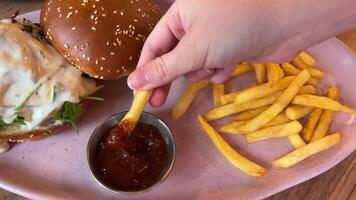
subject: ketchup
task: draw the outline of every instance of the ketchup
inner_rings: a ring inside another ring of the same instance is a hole
[[[148,124],[138,123],[131,133],[126,133],[129,126],[129,124],[125,123],[114,127],[100,139],[97,148],[97,152],[95,156],[95,167],[98,174],[102,181],[107,185],[113,188],[126,191],[135,191],[144,189],[150,187],[158,181],[161,175],[162,171],[168,160],[168,153],[166,144],[158,129]]]

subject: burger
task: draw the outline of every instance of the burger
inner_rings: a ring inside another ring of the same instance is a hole
[[[68,124],[77,130],[75,123],[84,111],[86,99],[97,99],[90,96],[100,89],[96,79],[112,80],[126,76],[135,69],[145,40],[161,16],[160,11],[154,2],[147,0],[82,0],[78,1],[64,0],[46,0],[41,12],[41,24],[35,24],[27,20],[4,19],[0,21],[0,142],[2,147],[6,146],[8,142],[19,142],[41,138],[53,134],[58,127]]]

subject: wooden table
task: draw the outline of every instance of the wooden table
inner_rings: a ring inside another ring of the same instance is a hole
[[[271,200],[287,200],[285,199],[297,200],[301,199],[308,200],[316,200],[318,199],[323,200],[327,199],[350,200],[356,200],[356,151],[346,159],[329,171],[317,177],[306,182],[293,187],[287,190],[277,194],[269,198]],[[9,17],[17,10],[23,13],[38,9],[40,8],[43,2],[42,0],[0,0],[0,17]],[[339,36],[339,38],[343,41],[355,51],[356,51],[356,30]],[[9,192],[0,189],[0,199],[17,200],[25,199]]]

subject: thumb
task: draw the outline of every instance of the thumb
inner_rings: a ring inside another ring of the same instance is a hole
[[[179,42],[175,48],[171,51],[163,55],[157,57],[145,64],[139,67],[133,72],[132,72],[128,78],[128,84],[131,89],[135,90],[152,89],[166,84],[171,82],[178,77],[185,74],[189,72],[195,71],[199,68],[204,66],[205,60],[206,57],[202,54],[204,47],[200,46],[196,43],[197,38],[192,34],[187,33]]]

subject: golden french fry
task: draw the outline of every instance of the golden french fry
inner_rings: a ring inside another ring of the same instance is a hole
[[[198,119],[202,128],[203,128],[206,133],[210,138],[214,145],[225,158],[235,167],[245,173],[252,176],[262,176],[265,174],[266,170],[261,166],[251,161],[237,152],[218,134],[216,130],[205,121],[202,117],[198,115]]]
[[[284,74],[282,70],[279,65],[280,64],[272,63],[268,63],[270,64],[266,64],[267,73],[268,83],[272,84],[273,83],[277,82],[278,81],[282,78],[283,78]]]
[[[246,137],[246,141],[247,143],[251,143],[268,139],[275,138],[283,137],[295,134],[298,134],[302,129],[302,125],[297,121],[292,121],[287,123],[268,127],[264,128],[258,130],[247,134]]]
[[[316,62],[316,61],[312,56],[307,53],[303,51],[297,56],[303,61],[303,62],[310,66],[315,66]]]
[[[268,109],[269,106],[266,106],[258,108],[245,111],[238,114],[235,118],[235,120],[239,121],[244,120],[249,120],[255,117],[267,109]]]
[[[258,84],[261,84],[266,82],[266,69],[264,65],[262,64],[252,64],[253,68],[254,67],[256,78]]]
[[[244,74],[253,70],[254,69],[251,64],[243,63],[245,64],[238,64],[235,69],[232,76],[235,77],[240,76]]]
[[[221,96],[221,100],[220,100],[222,105],[224,105],[234,102],[235,98],[241,91],[235,91],[237,92],[233,92],[225,94]],[[246,89],[251,88],[256,86],[258,84],[252,84],[252,85],[246,88]]]
[[[197,93],[204,88],[209,85],[209,80],[205,80],[207,79],[193,83],[189,83],[189,84],[183,94],[179,99],[175,106],[172,110],[171,113],[171,117],[175,120],[181,117],[189,107],[190,105],[193,101]]]
[[[310,78],[308,82],[307,83],[315,87],[317,87],[318,83],[319,83],[319,79],[317,78],[312,78],[314,77]]]
[[[312,66],[310,66],[304,62],[301,58],[297,57],[292,61],[292,63],[293,65],[300,69],[304,69],[308,70],[312,77],[320,78],[326,75],[325,74],[325,73],[315,68],[312,68]]]
[[[282,67],[284,72],[287,76],[294,76],[298,75],[301,71],[302,70],[298,69],[291,64],[289,63],[285,63],[281,65],[283,66]],[[317,86],[317,85],[319,81],[319,79],[313,77],[309,79],[308,84],[315,86]],[[313,68],[309,68],[306,70],[311,71],[309,70]]]
[[[233,92],[226,94],[222,95],[220,99],[221,104],[224,105],[231,103],[233,103],[235,99],[236,96],[240,93],[242,92],[240,91],[236,91],[238,92]]]
[[[324,110],[321,115],[317,126],[316,127],[311,139],[312,142],[321,138],[325,136],[326,135],[334,115],[334,111],[328,110]],[[328,97],[332,99],[336,100],[338,96],[338,89],[335,87],[330,87],[328,90]]]
[[[299,74],[302,71],[298,69],[289,63],[283,63],[282,66],[282,68],[284,72],[287,76],[295,76]]]
[[[213,96],[214,103],[215,107],[217,107],[222,105],[221,102],[221,96],[225,95],[224,94],[224,84],[212,84]]]
[[[299,148],[305,146],[306,144],[303,140],[298,133],[297,134],[289,135],[288,138],[289,141],[294,148]]]
[[[145,91],[139,91],[134,95],[134,99],[129,110],[121,121],[121,122],[128,121],[130,126],[130,127],[134,128],[136,125],[145,107],[151,96],[152,92],[152,90],[149,90]]]
[[[290,167],[303,160],[313,155],[329,148],[333,146],[339,142],[341,137],[339,133],[335,133],[333,134],[332,134],[315,141],[308,144],[291,152],[284,156],[274,161],[273,160],[273,165],[277,168],[286,168]]]
[[[254,100],[261,98],[282,90],[286,89],[295,78],[295,76],[288,76],[272,84],[267,83],[250,88],[244,90],[237,94],[234,102],[240,104]]]
[[[287,117],[292,120],[296,120],[301,118],[311,113],[314,108],[312,107],[302,106],[298,105],[295,105],[288,107],[285,112]]]
[[[244,111],[261,107],[272,104],[274,102],[275,102],[282,93],[283,92],[278,92],[263,98],[241,104],[232,103],[222,106],[213,109],[204,114],[204,118],[208,121],[216,120],[225,117],[229,116],[236,113]]]
[[[272,104],[272,106],[262,113],[245,124],[239,127],[238,126],[238,131],[243,133],[255,131],[266,124],[270,121],[281,112],[284,110],[307,81],[309,80],[310,76],[309,72],[307,70],[303,70],[292,82],[289,86],[278,99],[277,101]]]
[[[356,114],[356,110],[354,109],[341,104],[338,102],[334,100],[327,97],[312,95],[296,95],[291,103],[299,105],[310,106],[320,108],[328,110],[339,111],[341,111],[352,114]]]
[[[316,94],[317,91],[315,87],[311,85],[305,85],[305,87],[304,85],[298,93],[298,95],[307,94]]]
[[[219,129],[221,132],[231,134],[242,134],[238,132],[237,131],[237,127],[242,125],[249,121],[247,120],[243,120],[241,121],[234,121],[224,125]],[[292,121],[284,114],[286,113],[281,113],[278,115],[269,122],[269,123],[262,127],[263,128],[277,125],[286,123]]]
[[[289,122],[292,121],[285,115],[286,114],[282,112],[282,113],[279,114],[275,117],[269,122],[264,126],[262,127],[265,127],[277,125]]]
[[[248,121],[244,120],[242,121],[234,121],[224,125],[219,128],[219,131],[223,133],[232,134],[239,134],[236,131],[236,127],[240,126]]]
[[[303,130],[303,139],[308,142],[310,141],[316,125],[319,120],[320,117],[323,110],[319,108],[315,108],[311,113],[307,121]]]

